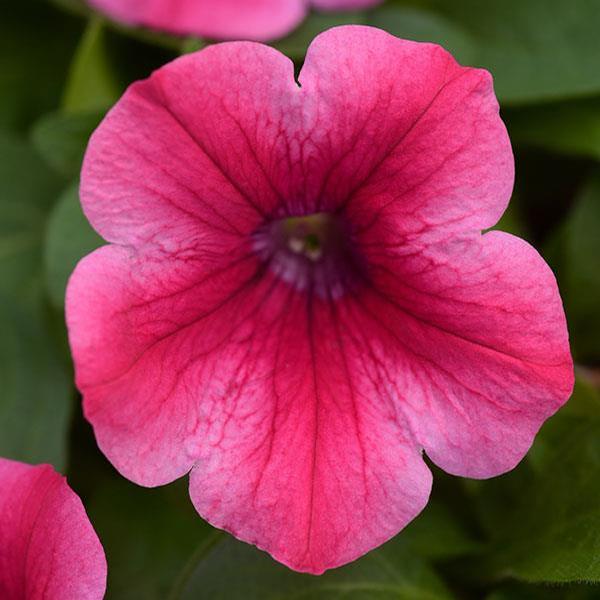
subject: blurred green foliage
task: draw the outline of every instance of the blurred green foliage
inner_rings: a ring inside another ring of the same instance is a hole
[[[567,311],[579,379],[572,401],[544,426],[527,458],[513,472],[491,481],[477,482],[451,478],[437,471],[431,504],[403,533],[359,561],[318,578],[290,572],[254,548],[213,530],[194,513],[183,482],[155,490],[144,490],[122,479],[102,457],[82,416],[73,384],[63,321],[64,291],[69,274],[80,258],[103,243],[84,218],[77,199],[78,173],[89,134],[127,85],[183,52],[201,47],[208,41],[178,38],[115,26],[92,14],[80,0],[4,0],[0,11],[0,455],[32,462],[50,462],[68,473],[70,482],[81,495],[106,549],[109,565],[109,598],[180,599],[386,598],[413,599],[485,598],[491,600],[600,598],[600,494],[600,116],[600,3],[596,0],[390,0],[372,12],[311,16],[294,34],[274,44],[301,65],[308,42],[325,27],[348,22],[376,25],[402,37],[444,44],[461,62],[491,69],[517,157],[517,181],[512,205],[498,227],[526,237],[540,249],[557,274]]]
[[[56,355],[61,342],[52,330],[51,317],[46,311],[43,281],[43,241],[45,222],[60,189],[61,180],[41,158],[27,141],[12,133],[0,131],[0,406],[0,455],[18,458],[32,462],[50,461],[60,468],[65,467],[66,453],[66,438],[71,401],[74,394],[66,362]]]

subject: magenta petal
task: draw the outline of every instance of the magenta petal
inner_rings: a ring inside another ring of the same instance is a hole
[[[268,40],[282,37],[298,26],[306,15],[310,5],[323,10],[351,10],[369,7],[379,4],[382,0],[202,0],[88,0],[91,5],[117,20],[128,24],[144,26],[177,34],[186,34],[218,39],[237,39]]]
[[[67,319],[72,350],[76,358],[76,383],[84,393],[84,408],[87,418],[93,423],[99,446],[123,474],[138,483],[151,486],[169,482],[189,471],[196,459],[203,397],[223,393],[226,380],[220,383],[214,371],[218,365],[211,365],[211,354],[230,341],[240,318],[250,309],[243,292],[245,288],[252,290],[256,269],[256,258],[240,252],[235,257],[209,265],[183,255],[170,258],[149,256],[115,246],[108,246],[98,250],[81,261],[71,279],[67,295]]]
[[[370,376],[373,357],[363,355],[362,333],[343,303],[323,302],[307,303],[304,294],[290,293],[281,283],[257,315],[247,355],[232,355],[232,347],[219,355],[222,372],[228,375],[231,391],[226,398],[209,405],[199,446],[198,462],[191,475],[190,494],[197,509],[211,524],[229,531],[242,540],[254,543],[291,568],[317,574],[350,561],[392,537],[421,511],[427,501],[431,485],[431,475],[401,411]]]
[[[541,423],[568,399],[573,377],[564,317],[554,277],[533,248],[509,235],[479,232],[494,225],[506,206],[513,184],[513,157],[487,72],[459,66],[442,48],[397,39],[371,27],[342,27],[321,34],[311,46],[297,84],[290,61],[271,48],[252,43],[220,44],[177,60],[130,88],[92,137],[82,172],[82,205],[94,227],[113,244],[83,259],[70,280],[67,297],[67,318],[79,389],[101,449],[125,476],[146,486],[164,484],[191,470],[190,494],[205,519],[264,549],[292,568],[315,573],[348,562],[394,535],[424,507],[432,480],[421,456],[423,447],[437,464],[454,473],[484,478],[508,470],[522,458]]]
[[[320,147],[334,153],[335,161],[323,167],[327,177],[318,193],[325,198],[338,198],[355,223],[377,230],[377,236],[391,237],[396,244],[418,235],[420,239],[447,235],[452,231],[479,230],[493,226],[506,209],[512,191],[514,176],[513,157],[506,129],[498,116],[498,107],[489,73],[483,70],[461,67],[442,47],[398,39],[382,31],[366,27],[342,27],[330,30],[317,37],[310,47],[300,78],[305,94],[317,96],[321,126],[312,134]]]
[[[390,253],[384,258],[380,251],[372,258],[374,288],[359,301],[378,331],[377,336],[388,349],[388,375],[394,382],[393,393],[405,414],[417,439],[435,463],[450,473],[478,478],[495,476],[513,468],[525,455],[542,423],[560,407],[570,395],[573,387],[573,370],[563,309],[553,274],[535,250],[521,239],[499,232],[448,238],[447,242],[414,248],[412,253]]]
[[[7,600],[94,600],[103,598],[106,585],[106,561],[102,547],[90,523],[80,500],[67,484],[65,478],[56,473],[50,465],[33,466],[0,458],[0,598]]]
[[[93,226],[108,241],[154,248],[161,253],[181,253],[180,240],[185,240],[186,248],[198,244],[211,251],[223,252],[225,243],[233,245],[258,226],[280,201],[280,194],[273,182],[279,168],[278,160],[284,160],[289,149],[285,139],[276,139],[277,130],[298,118],[300,109],[289,106],[299,91],[293,79],[293,63],[271,48],[248,43],[231,43],[210,47],[202,52],[182,57],[154,73],[150,79],[132,85],[92,137],[83,165],[81,191],[83,209]]]
[[[141,25],[178,34],[187,34],[219,39],[247,39],[266,40],[281,37],[291,31],[304,18],[306,11],[306,0],[135,0],[88,0],[91,4],[117,20],[134,25]]]

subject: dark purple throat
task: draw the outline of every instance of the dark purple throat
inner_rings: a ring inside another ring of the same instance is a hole
[[[328,213],[316,213],[311,215],[285,218],[270,222],[260,227],[254,235],[254,249],[276,275],[299,290],[305,290],[324,298],[338,298],[360,282],[365,273],[350,226],[340,215]]]

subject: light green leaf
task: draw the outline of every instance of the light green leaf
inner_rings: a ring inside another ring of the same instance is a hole
[[[206,47],[207,43],[203,39],[196,37],[188,37],[182,41],[180,50],[181,54],[186,54],[196,52]]]
[[[458,22],[453,21],[436,12],[408,7],[385,4],[370,14],[367,21],[369,25],[381,28],[393,34],[403,38],[423,42],[434,42],[451,51],[455,57],[464,64],[470,64],[475,58],[476,50],[475,41],[466,29]]]
[[[597,0],[504,0],[495,2],[478,0],[412,0],[420,11],[425,4],[427,11],[422,18],[423,25],[434,14],[439,25],[437,33],[434,20],[428,29],[415,30],[415,16],[400,12],[398,18],[392,18],[389,11],[405,11],[405,7],[382,5],[381,11],[388,15],[386,19],[375,19],[375,23],[402,37],[418,36],[445,45],[461,59],[473,65],[487,68],[494,74],[496,90],[503,103],[518,104],[573,98],[600,92],[600,45],[597,40],[600,27],[600,12]]]
[[[52,302],[60,309],[64,304],[65,290],[69,276],[80,259],[105,243],[103,239],[93,230],[83,213],[79,202],[78,185],[72,185],[61,197],[50,217],[48,224],[44,253],[46,282],[47,288]]]
[[[122,91],[121,87],[110,60],[106,40],[106,34],[102,18],[95,15],[89,19],[87,28],[81,40],[75,56],[71,65],[69,76],[63,98],[63,109],[69,113],[89,112],[106,110],[118,99]]]

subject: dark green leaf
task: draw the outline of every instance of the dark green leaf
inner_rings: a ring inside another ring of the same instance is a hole
[[[528,233],[526,229],[522,215],[520,214],[518,198],[514,193],[508,207],[498,223],[493,228],[494,230],[498,230],[513,234],[525,239],[528,239]]]
[[[95,490],[87,503],[88,512],[107,554],[109,567],[107,600],[164,600],[182,566],[197,546],[212,535],[214,530],[197,515],[188,497],[186,482],[182,481],[163,488],[145,489],[130,483],[116,475],[96,482]]]
[[[68,11],[78,15],[82,15],[88,17],[91,11],[91,10],[84,0],[49,0],[54,4]]]
[[[0,133],[0,292],[21,299],[39,282],[41,274],[41,244],[47,215],[58,195],[63,182],[47,166],[31,146],[16,136]]]
[[[62,470],[65,462],[65,442],[71,398],[71,388],[66,370],[56,349],[60,342],[52,335],[44,308],[41,262],[41,245],[46,216],[61,184],[31,147],[24,141],[12,136],[0,135],[0,380],[0,421],[2,428],[0,435],[0,455],[29,462],[49,462]]]
[[[78,21],[43,2],[31,0],[17,0],[0,2],[0,129],[25,130],[38,115],[58,107],[69,63],[80,33],[80,25]]]
[[[514,472],[495,481],[477,485],[482,494],[480,500],[486,508],[493,539],[492,548],[485,565],[491,572],[534,582],[600,581],[600,479],[600,407],[593,414],[581,416],[575,411],[559,414],[549,420],[540,433],[532,452],[532,460],[525,462]],[[590,393],[588,388],[578,386],[577,393]],[[590,397],[582,400],[589,414]],[[571,402],[580,403],[576,396]],[[600,403],[597,393],[595,402]]]
[[[32,132],[33,143],[40,154],[55,170],[70,179],[78,177],[83,157],[89,137],[100,121],[104,113],[98,112],[75,114],[67,114],[56,112],[45,116],[36,123]]]
[[[590,164],[570,157],[553,155],[533,149],[515,148],[516,177],[514,191],[509,210],[516,210],[516,215],[524,227],[522,233],[538,250],[543,251],[546,258],[547,250],[544,246],[548,244],[552,235],[562,226],[584,182],[588,180]],[[553,249],[551,266],[556,270],[562,262],[560,252],[555,254],[560,245]]]
[[[481,545],[466,530],[461,521],[442,501],[432,499],[420,515],[399,534],[397,543],[405,547],[407,552],[429,560],[444,560],[476,553],[481,550]]]
[[[0,294],[0,380],[2,384],[0,390],[0,456],[32,463],[50,463],[60,470],[64,470],[66,459],[66,441],[72,395],[72,388],[65,367],[56,351],[57,341],[51,334],[41,305],[30,302],[21,306],[13,299]]]
[[[556,103],[539,106],[523,108],[506,112],[505,117],[513,143],[524,144],[562,153],[578,156],[586,156],[596,159],[600,159],[600,100],[595,98],[577,101]]]
[[[52,302],[59,308],[64,305],[64,298],[67,281],[71,273],[80,259],[105,243],[101,237],[93,230],[83,214],[79,201],[78,186],[74,185],[63,194],[53,211],[49,219],[44,253],[46,272],[46,283]]]
[[[565,261],[562,281],[570,327],[579,360],[600,361],[600,198],[600,172],[598,170],[583,190],[565,226]]]
[[[254,547],[230,539],[216,546],[212,552],[199,563],[181,592],[171,596],[172,600],[176,598],[200,600],[229,600],[237,598],[248,600],[286,600],[290,599],[315,600],[332,600],[341,598],[366,600],[370,599],[385,600],[440,600],[452,597],[435,573],[411,551],[407,551],[397,538],[381,548],[370,553],[354,563],[317,577],[296,573],[277,563]]]
[[[519,583],[512,583],[503,586],[499,589],[486,596],[485,600],[597,600],[599,591],[597,587],[589,584],[569,585],[535,585]]]
[[[294,31],[287,37],[273,44],[278,49],[286,55],[294,59],[301,60],[304,56],[308,47],[314,38],[320,33],[332,27],[347,24],[359,24],[365,22],[365,18],[363,13],[347,13],[311,13],[307,19]]]

